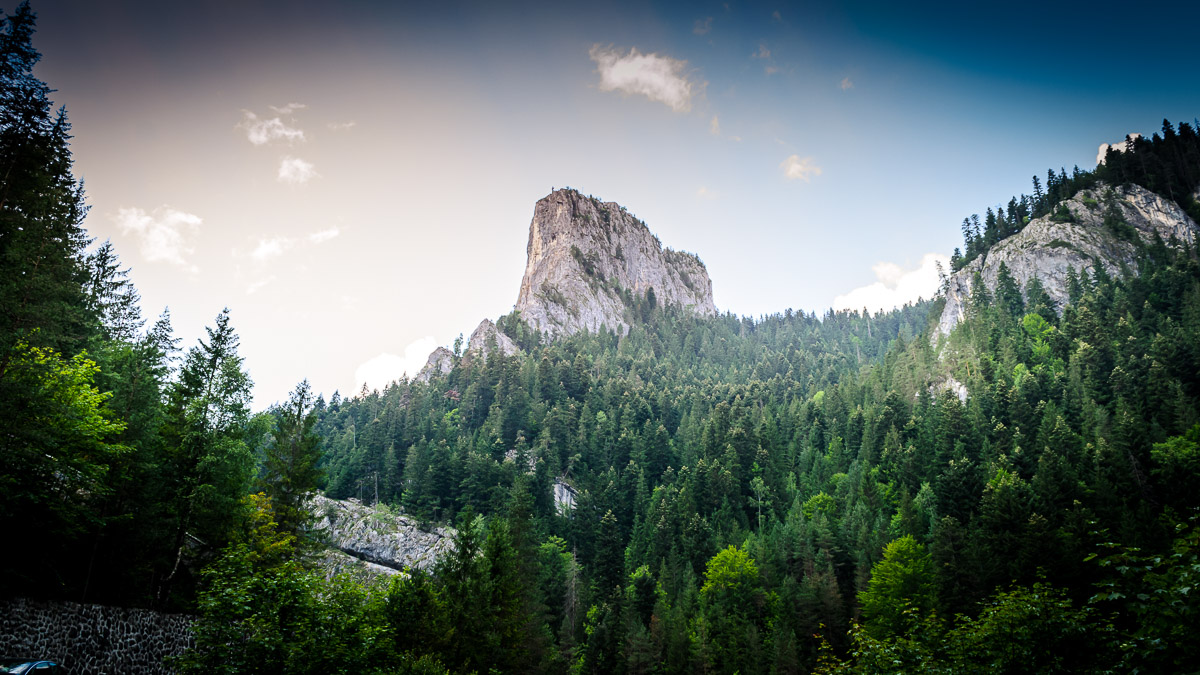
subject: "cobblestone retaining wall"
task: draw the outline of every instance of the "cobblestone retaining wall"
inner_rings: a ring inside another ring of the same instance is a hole
[[[159,675],[173,672],[162,665],[166,657],[180,654],[192,644],[191,626],[194,618],[184,615],[171,615],[143,609],[130,609],[62,602],[47,602],[16,599],[0,602],[0,656],[28,657],[53,660],[68,668],[72,675],[131,674]]]

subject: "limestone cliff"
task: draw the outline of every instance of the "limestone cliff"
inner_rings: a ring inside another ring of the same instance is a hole
[[[535,205],[527,247],[527,263],[515,308],[533,328],[551,335],[569,335],[583,330],[596,331],[603,325],[624,332],[632,315],[626,311],[629,297],[642,297],[652,290],[658,304],[684,307],[703,315],[715,314],[711,284],[704,264],[694,255],[665,248],[645,224],[616,203],[600,201],[570,189],[555,190]]]
[[[989,290],[995,288],[1001,263],[1005,264],[1017,284],[1022,287],[1036,275],[1060,312],[1067,301],[1066,279],[1068,267],[1091,272],[1098,262],[1111,274],[1117,275],[1122,265],[1133,266],[1138,250],[1130,236],[1121,237],[1113,228],[1104,225],[1104,216],[1111,200],[1123,222],[1134,229],[1127,231],[1145,242],[1151,242],[1156,234],[1169,243],[1173,238],[1180,243],[1195,244],[1198,227],[1176,203],[1134,185],[1115,189],[1110,194],[1105,187],[1083,190],[1064,203],[1074,222],[1061,222],[1064,218],[1043,217],[1032,220],[1021,232],[994,245],[985,255],[975,259],[950,278],[945,304],[934,339],[947,335],[964,316],[976,271]]]

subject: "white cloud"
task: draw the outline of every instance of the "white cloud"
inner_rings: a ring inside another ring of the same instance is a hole
[[[328,128],[335,131],[341,131],[348,130],[356,126],[356,121],[348,121],[346,122],[331,122],[327,124]]]
[[[921,298],[932,298],[936,293],[940,283],[937,268],[939,261],[944,269],[949,269],[949,257],[936,253],[926,253],[915,269],[907,270],[892,262],[880,262],[872,267],[877,281],[836,297],[833,302],[834,309],[862,310],[865,306],[870,312],[886,311]]]
[[[278,173],[278,181],[296,185],[302,184],[317,176],[315,169],[313,164],[302,159],[288,156],[283,158],[280,165]]]
[[[694,24],[693,33],[697,35],[702,36],[710,32],[712,28],[713,17],[708,17],[703,20],[697,19]]]
[[[688,79],[686,72],[687,62],[654,53],[644,54],[632,47],[627,55],[612,47],[604,48],[594,45],[589,52],[589,56],[597,65],[597,71],[600,75],[600,90],[605,91],[619,90],[624,93],[644,95],[651,100],[666,104],[678,113],[690,111],[692,97],[702,91],[706,83],[697,83]]]
[[[266,119],[260,118],[251,111],[243,110],[244,118],[239,127],[246,129],[248,140],[255,145],[261,145],[278,140],[283,140],[292,143],[305,140],[305,134],[301,129],[290,126],[278,117]]]
[[[292,240],[285,237],[274,237],[267,239],[260,239],[258,244],[251,254],[252,258],[259,261],[264,261],[274,257],[281,256],[286,249],[290,248],[293,244]]]
[[[340,230],[337,226],[309,234],[307,238],[309,242],[316,244],[320,244],[330,240],[336,237],[340,234]]]
[[[812,176],[819,176],[823,172],[822,168],[814,164],[814,160],[810,157],[801,158],[797,155],[793,154],[786,158],[780,165],[783,170],[785,177],[790,180],[797,179],[809,182]]]
[[[718,116],[714,115],[710,122],[710,134],[720,136],[720,126]]]
[[[364,383],[370,389],[381,389],[406,374],[411,378],[415,376],[426,363],[429,355],[438,345],[433,336],[425,336],[405,346],[403,356],[387,353],[382,353],[360,365],[355,372],[355,391]]]
[[[1126,141],[1122,140],[1112,144],[1104,143],[1099,146],[1097,158],[1097,165],[1104,164],[1107,152],[1111,148],[1119,152],[1124,152],[1126,148]],[[1137,133],[1132,133],[1127,136],[1133,139],[1141,138],[1141,134]]]
[[[123,233],[135,235],[139,241],[139,251],[148,262],[164,261],[181,266],[188,266],[185,257],[193,252],[188,240],[203,222],[203,218],[164,205],[149,213],[137,207],[120,208],[113,219]]]
[[[845,91],[853,88],[854,84],[852,80],[847,76],[840,82],[839,86],[841,90]]]
[[[272,110],[281,115],[290,115],[297,110],[306,108],[308,106],[301,103],[291,102],[281,107],[269,106]]]

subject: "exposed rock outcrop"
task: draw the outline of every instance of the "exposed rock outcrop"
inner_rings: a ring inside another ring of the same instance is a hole
[[[506,335],[499,331],[493,322],[489,319],[484,319],[471,335],[468,341],[467,355],[479,354],[486,358],[492,348],[496,349],[505,356],[511,356],[520,351],[516,344]]]
[[[657,304],[681,306],[705,315],[715,314],[711,283],[704,265],[695,255],[664,248],[643,222],[616,203],[600,201],[570,189],[555,190],[536,203],[527,246],[527,264],[515,307],[533,328],[552,335],[569,335],[583,330],[596,331],[602,326],[622,331],[628,327],[627,303],[621,291],[629,291],[633,297],[645,296],[652,290]]]
[[[1017,284],[1022,287],[1036,275],[1060,311],[1068,299],[1066,283],[1068,267],[1091,272],[1099,262],[1109,274],[1117,274],[1122,265],[1133,265],[1138,247],[1103,223],[1110,198],[1124,221],[1143,242],[1151,242],[1156,234],[1169,243],[1173,237],[1180,243],[1195,244],[1198,227],[1177,204],[1137,185],[1114,189],[1109,196],[1107,188],[1083,190],[1064,203],[1074,222],[1058,222],[1050,216],[1034,219],[1020,232],[996,244],[984,255],[976,259],[950,277],[945,306],[934,338],[946,336],[964,316],[971,292],[972,280],[977,271],[987,288],[995,288],[1001,263],[1005,264]]]
[[[506,356],[512,356],[521,350],[507,335],[499,331],[494,322],[485,318],[472,333],[467,343],[467,347],[463,355],[464,362],[468,363],[475,357],[486,359],[493,349]],[[438,347],[429,356],[427,362],[413,379],[419,382],[429,382],[432,378],[447,374],[452,370],[454,363],[454,353],[444,347]]]
[[[317,495],[310,501],[310,508],[318,519],[315,529],[319,536],[323,535],[331,546],[355,559],[394,570],[402,570],[408,566],[429,570],[441,555],[452,549],[452,530],[438,527],[422,528],[411,518],[363,505],[354,500],[336,500]],[[331,563],[347,562],[334,556]]]
[[[578,493],[566,480],[560,477],[556,479],[552,486],[555,505],[557,512],[561,515],[567,516],[574,508]]]
[[[449,373],[453,366],[453,353],[445,347],[437,347],[429,356],[426,363],[414,378],[414,381],[425,382],[429,382],[433,377]]]

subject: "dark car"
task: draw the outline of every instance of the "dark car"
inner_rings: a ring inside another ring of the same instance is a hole
[[[64,675],[68,672],[65,668],[50,660],[42,660],[26,658],[0,658],[0,673],[8,673],[20,675]]]

